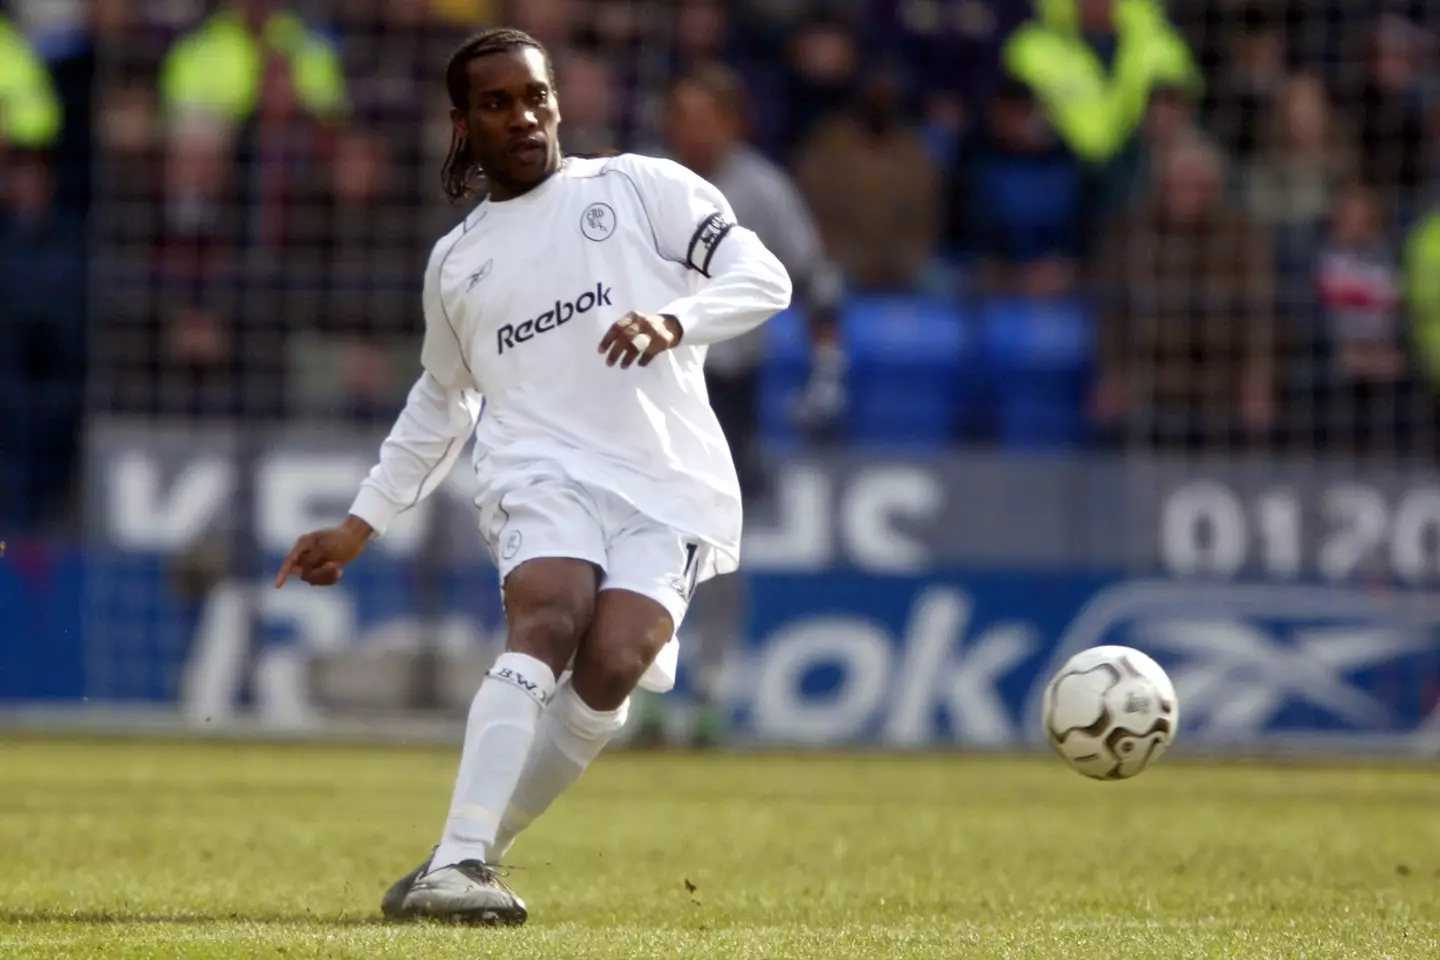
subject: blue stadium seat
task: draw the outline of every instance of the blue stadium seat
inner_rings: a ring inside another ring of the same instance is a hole
[[[850,405],[848,431],[851,440],[865,447],[891,449],[942,448],[953,441],[973,402],[973,336],[953,300],[940,298],[866,296],[853,298],[844,306],[843,335],[849,366]]]
[[[769,320],[765,327],[767,348],[761,371],[759,412],[762,443],[774,451],[794,451],[801,443],[801,438],[791,419],[790,412],[793,400],[807,381],[810,368],[810,350],[808,329],[804,313],[799,308],[792,308]]]
[[[1016,298],[1001,298],[989,301],[981,308],[981,333],[985,363],[996,387],[995,398],[999,437],[1006,446],[1019,450],[1062,449],[1080,444],[1085,437],[1087,419],[1086,404],[1093,363],[1094,325],[1090,311],[1078,301],[1032,301]]]
[[[952,300],[909,296],[861,296],[845,302],[841,317],[842,342],[850,363],[847,378],[850,402],[844,433],[851,440],[868,448],[899,449],[934,449],[949,445],[974,399],[973,338]],[[790,419],[791,403],[810,373],[809,338],[803,313],[793,308],[767,323],[767,350],[761,381],[761,426],[765,444],[776,450],[794,449],[802,442]]]

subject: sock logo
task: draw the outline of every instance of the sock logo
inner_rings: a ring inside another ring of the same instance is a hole
[[[517,325],[507,323],[496,330],[497,353],[502,355],[508,349],[512,350],[521,344],[567,323],[576,315],[583,314],[597,307],[613,305],[611,298],[612,289],[602,282],[596,284],[594,290],[588,290],[572,300],[555,302],[552,309]]]
[[[510,668],[502,668],[497,671],[492,672],[492,676],[509,682],[528,692],[533,693],[537,692],[539,688],[538,683],[527,679],[522,675]]]
[[[532,680],[513,668],[507,667],[496,667],[487,672],[489,677],[512,684],[526,693],[543,706],[548,698],[542,691],[539,682]]]

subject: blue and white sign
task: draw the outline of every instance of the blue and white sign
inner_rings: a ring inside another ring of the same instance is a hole
[[[1386,745],[1392,749],[1440,754],[1440,595],[1322,587],[1128,580],[1081,574],[961,572],[921,577],[884,577],[858,573],[749,575],[749,638],[726,684],[739,737],[753,742],[837,746],[1016,748],[1040,743],[1039,700],[1045,683],[1060,663],[1079,650],[1108,642],[1135,646],[1151,654],[1171,673],[1183,705],[1185,742],[1248,750],[1296,742]],[[411,565],[378,556],[365,558],[339,588],[273,590],[260,583],[227,582],[192,600],[177,594],[159,558],[62,553],[11,560],[0,579],[0,598],[12,615],[0,637],[0,701],[118,700],[166,705],[219,722],[249,709],[275,724],[311,722],[323,713],[307,671],[323,658],[413,650],[430,642],[444,655],[484,661],[498,650],[504,627],[492,570],[482,564],[452,567],[423,603]],[[145,621],[121,631],[105,629],[104,609],[128,596],[147,596]],[[428,605],[434,617],[422,625],[415,612]]]
[[[1428,471],[1356,473],[1346,465],[1073,457],[1043,461],[986,456],[879,459],[827,454],[775,463],[772,503],[745,533],[745,642],[729,665],[726,689],[738,737],[762,743],[1012,748],[1040,742],[1039,695],[1056,666],[1079,649],[1117,642],[1146,650],[1171,672],[1183,705],[1181,743],[1247,750],[1307,742],[1360,744],[1440,755],[1440,480]],[[347,710],[392,711],[464,706],[505,634],[494,573],[479,543],[465,468],[375,544],[335,589],[269,588],[269,577],[298,532],[335,521],[374,456],[375,438],[291,432],[251,439],[227,429],[163,431],[110,425],[90,432],[86,543],[80,550],[15,544],[0,561],[0,703],[138,702],[214,723],[247,714],[284,728],[320,723]]]
[[[1068,575],[1003,575],[989,573],[913,579],[752,577],[754,642],[734,688],[743,729],[760,740],[820,744],[1013,746],[1041,742],[1040,701],[1045,683],[1065,659],[1084,648],[1109,643],[1131,645],[1152,654],[1173,676],[1183,708],[1186,741],[1243,748],[1307,740],[1382,740],[1440,751],[1440,596],[1296,586],[1187,584],[1170,581],[1119,581]]]

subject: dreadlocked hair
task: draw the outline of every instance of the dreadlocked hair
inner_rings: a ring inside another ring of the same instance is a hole
[[[468,63],[479,57],[529,48],[537,50],[544,56],[552,85],[554,81],[554,70],[548,52],[540,42],[526,32],[514,28],[497,27],[485,30],[469,38],[457,49],[448,62],[445,76],[447,90],[452,107],[464,113],[469,107]],[[475,196],[481,185],[484,172],[475,157],[468,138],[453,130],[451,146],[441,172],[442,188],[452,203],[463,202]]]

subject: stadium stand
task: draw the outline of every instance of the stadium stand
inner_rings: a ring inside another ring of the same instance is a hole
[[[662,106],[673,78],[711,59],[725,60],[750,89],[746,128],[756,149],[792,172],[848,289],[842,338],[848,357],[844,419],[820,435],[865,445],[1079,449],[1091,444],[1352,451],[1401,458],[1433,453],[1435,352],[1433,173],[1434,10],[1418,3],[1080,0],[788,4],[685,2],[371,3],[314,0],[52,5],[14,0],[0,29],[6,152],[0,279],[6,286],[5,390],[7,522],[14,526],[74,523],[75,418],[126,415],[152,420],[330,418],[377,428],[387,422],[413,374],[419,271],[431,239],[459,214],[437,199],[446,128],[437,73],[446,51],[475,24],[507,16],[552,44],[577,149],[666,149]],[[767,443],[791,449],[819,440],[794,422],[795,395],[807,383],[810,345],[804,325],[784,319],[769,331],[757,420]]]

